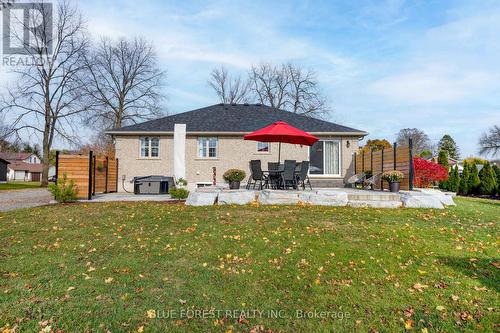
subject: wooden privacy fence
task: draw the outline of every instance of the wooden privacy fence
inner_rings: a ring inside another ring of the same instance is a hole
[[[404,179],[401,183],[401,189],[406,190],[413,190],[413,150],[411,138],[406,146],[399,147],[395,142],[392,148],[386,148],[381,150],[366,152],[354,153],[354,165],[355,173],[357,174],[362,172],[371,171],[373,175],[384,172],[384,171],[395,170],[401,171],[404,175]],[[388,189],[390,185],[386,182],[381,180],[380,184],[374,185],[375,189]]]
[[[78,198],[91,200],[93,195],[97,193],[102,193],[117,192],[118,188],[118,159],[105,156],[95,156],[91,150],[88,155],[76,155],[60,154],[56,151],[56,181],[65,174],[68,180],[73,180],[78,190]]]

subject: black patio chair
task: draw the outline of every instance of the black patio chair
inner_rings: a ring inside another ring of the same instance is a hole
[[[279,168],[280,164],[276,162],[268,162],[268,177],[271,188],[275,189],[279,188],[279,184],[281,177],[280,178]]]
[[[281,179],[282,183],[281,186],[285,189],[286,189],[291,186],[292,188],[297,189],[297,180],[295,176],[296,161],[294,160],[285,160],[284,163],[284,169],[282,173],[281,174]]]
[[[260,190],[264,187],[268,187],[268,178],[264,173],[262,170],[261,165],[261,161],[259,160],[251,160],[250,162],[250,166],[251,174],[247,183],[246,189],[250,189],[253,180],[253,188],[254,190],[258,182],[259,184],[259,190]]]
[[[312,187],[308,176],[309,165],[309,161],[303,161],[300,165],[300,169],[296,176],[297,178],[297,184],[301,186],[304,191],[305,189],[306,185],[306,181],[312,191]]]

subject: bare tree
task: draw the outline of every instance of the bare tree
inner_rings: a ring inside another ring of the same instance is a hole
[[[261,104],[265,104],[277,109],[284,109],[286,104],[287,94],[287,90],[291,82],[289,72],[286,65],[276,66],[270,64],[264,63],[257,66],[252,66],[249,75],[252,85],[252,89],[257,99]]]
[[[22,45],[23,53],[36,65],[19,67],[14,72],[18,74],[19,78],[15,87],[9,87],[7,92],[0,101],[0,113],[8,113],[10,125],[9,134],[13,133],[18,136],[24,131],[42,136],[42,185],[48,185],[49,153],[56,135],[73,142],[78,141],[73,134],[75,129],[74,116],[85,110],[82,100],[81,92],[82,88],[81,81],[78,77],[84,68],[84,59],[88,44],[84,21],[76,8],[65,1],[60,1],[56,6],[53,23],[48,19],[51,8],[42,2],[33,3],[29,15],[29,20],[17,19],[22,24],[25,31],[30,31],[30,43],[25,43],[23,33],[18,34],[14,31],[11,37],[16,41],[18,45]],[[36,27],[28,27],[26,22],[42,22]]]
[[[495,125],[489,129],[487,133],[483,133],[479,140],[480,150],[480,155],[486,155],[490,154],[493,156],[497,155],[500,150],[500,126]]]
[[[140,38],[129,40],[122,39],[117,41],[113,41],[107,38],[103,38],[92,53],[86,59],[86,65],[89,83],[85,85],[85,91],[92,109],[86,120],[94,126],[96,122],[106,129],[121,127],[128,124],[151,119],[162,114],[161,103],[164,98],[162,91],[165,72],[159,69],[156,54],[151,44]]]
[[[212,88],[213,88],[219,98],[221,103],[229,104],[247,102],[249,101],[250,85],[250,81],[242,79],[240,75],[233,76],[229,75],[227,69],[222,66],[212,70],[208,84]]]
[[[316,117],[320,118],[329,112],[326,99],[320,91],[318,82],[316,78],[315,73],[311,70],[304,70],[302,67],[289,64],[287,66],[287,70],[289,74],[290,82],[288,92],[288,97],[286,103],[292,112],[308,116]]]
[[[404,128],[399,131],[396,135],[397,136],[396,141],[399,146],[407,146],[410,138],[412,139],[413,147],[415,154],[419,154],[425,150],[432,150],[432,145],[428,136],[423,131],[416,128]]]

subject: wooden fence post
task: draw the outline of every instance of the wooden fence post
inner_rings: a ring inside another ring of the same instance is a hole
[[[105,189],[104,193],[107,193],[108,191],[108,180],[109,160],[108,156],[106,156],[106,165],[105,182]]]
[[[413,143],[411,137],[409,140],[409,181],[409,190],[412,191],[413,189],[413,179],[414,175],[413,164],[413,151],[412,153],[413,147]]]
[[[58,172],[59,166],[59,151],[56,151],[56,155],[55,158],[56,156],[55,169],[55,182],[57,185],[58,181],[59,171]]]
[[[393,149],[393,159],[394,157],[393,166],[393,170],[396,170],[396,166],[397,152],[397,144],[398,143],[394,142]]]
[[[93,174],[92,170],[93,158],[93,153],[91,150],[89,153],[89,167],[88,186],[88,200],[91,200],[92,198],[92,179]]]

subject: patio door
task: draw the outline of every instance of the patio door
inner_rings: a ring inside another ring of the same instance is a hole
[[[310,147],[309,155],[310,161],[310,174],[315,175],[340,176],[340,141],[336,140],[323,140],[321,141],[317,141],[314,145]]]

